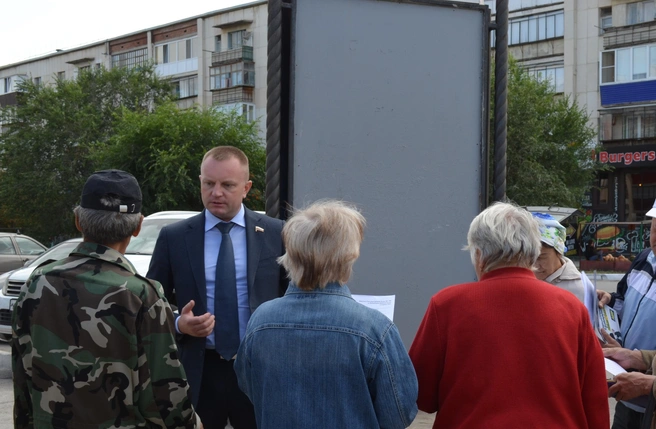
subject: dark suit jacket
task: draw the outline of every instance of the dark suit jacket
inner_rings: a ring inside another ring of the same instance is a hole
[[[170,303],[181,309],[191,300],[196,301],[192,312],[197,316],[207,313],[207,301],[204,259],[204,240],[205,210],[198,215],[163,228],[159,235],[152,257],[147,277],[160,282]],[[247,252],[247,281],[250,307],[252,312],[264,302],[283,295],[287,286],[284,271],[275,260],[284,253],[281,234],[283,221],[276,219],[245,209],[245,217]],[[178,343],[180,358],[189,381],[193,404],[197,406],[202,376],[206,339],[183,335],[178,335]]]

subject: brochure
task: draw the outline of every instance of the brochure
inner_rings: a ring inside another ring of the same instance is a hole
[[[598,310],[598,320],[599,325],[596,331],[599,337],[604,338],[601,334],[601,329],[605,330],[610,336],[621,344],[623,341],[620,326],[619,318],[617,312],[612,308],[606,305],[602,308]]]

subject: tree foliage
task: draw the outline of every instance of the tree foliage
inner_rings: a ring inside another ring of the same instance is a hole
[[[76,234],[72,210],[79,202],[81,190],[86,179],[93,171],[109,168],[125,169],[135,175],[144,188],[144,213],[167,209],[198,209],[202,207],[199,196],[198,179],[200,160],[207,149],[219,144],[233,144],[244,149],[250,157],[252,176],[257,188],[253,191],[253,208],[263,208],[261,192],[264,188],[264,151],[259,142],[254,124],[248,124],[238,115],[193,109],[180,111],[171,100],[171,87],[167,82],[157,77],[153,65],[140,68],[84,71],[74,80],[58,80],[52,85],[38,86],[26,79],[20,86],[18,105],[0,110],[0,119],[5,123],[0,139],[0,227],[17,227],[48,244]]]
[[[605,168],[594,160],[596,130],[590,126],[589,115],[571,97],[557,95],[548,82],[542,82],[531,76],[512,59],[509,64],[508,79],[508,125],[507,148],[507,195],[509,199],[521,205],[555,205],[579,208],[585,192],[591,188],[596,172]]]
[[[199,176],[202,157],[207,150],[219,144],[236,146],[243,150],[249,158],[251,179],[253,187],[245,202],[250,209],[264,209],[265,151],[257,136],[256,122],[247,123],[237,112],[225,113],[211,109],[203,110],[194,108],[181,111],[173,102],[159,105],[150,115],[126,111],[104,151],[98,153],[96,165],[105,168],[119,168],[130,172],[140,179],[144,200],[144,209],[146,213],[164,210],[199,210],[203,208],[199,195]]]

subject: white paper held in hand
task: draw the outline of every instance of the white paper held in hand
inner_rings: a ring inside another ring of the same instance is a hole
[[[616,362],[608,358],[604,358],[605,362],[605,367],[606,371],[610,376],[611,374],[613,378],[622,373],[628,372],[623,368]]]
[[[374,295],[360,295],[352,294],[352,298],[357,302],[368,307],[379,311],[389,318],[393,322],[394,309],[395,305],[395,295],[378,296]]]

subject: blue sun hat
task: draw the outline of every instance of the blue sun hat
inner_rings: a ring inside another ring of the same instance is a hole
[[[542,242],[554,248],[559,254],[564,255],[567,250],[565,245],[566,235],[566,229],[552,216],[546,213],[532,212],[533,217],[538,221]]]

